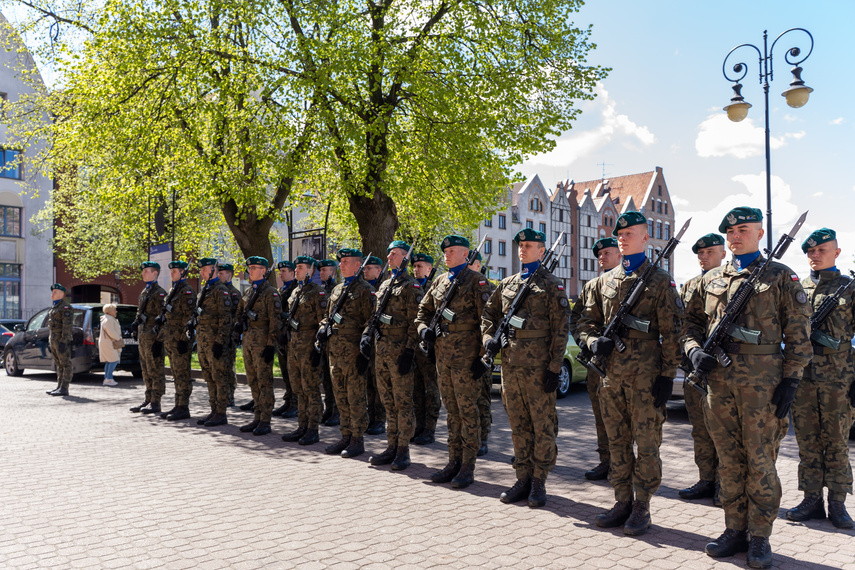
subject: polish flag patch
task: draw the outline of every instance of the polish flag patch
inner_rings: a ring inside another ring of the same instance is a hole
[[[676,283],[674,281],[670,281],[670,286],[677,288],[676,287]]]
[[[480,282],[479,280],[479,286],[481,286],[486,285],[486,281],[481,280]]]
[[[319,295],[321,296],[325,296],[326,294],[326,292],[324,291],[319,291]]]
[[[413,284],[414,288],[420,288],[420,285],[417,283],[415,283]]]
[[[791,277],[792,281],[798,281],[799,279],[797,275],[795,274],[791,274]]]
[[[558,285],[557,287],[559,291],[564,291],[564,286],[562,285]]]

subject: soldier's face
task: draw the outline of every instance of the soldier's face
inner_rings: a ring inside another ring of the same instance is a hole
[[[311,275],[313,266],[308,264],[298,263],[295,270],[295,278],[300,281],[304,280]]]
[[[617,266],[620,262],[621,255],[619,249],[614,247],[607,247],[599,250],[598,259],[599,264],[604,271],[608,271]]]
[[[219,271],[218,272],[218,276],[220,280],[224,282],[228,282],[232,280],[233,276],[233,271],[221,270]]]
[[[521,263],[525,264],[534,262],[540,260],[545,250],[543,243],[534,241],[519,241],[518,256]]]
[[[618,230],[617,235],[618,245],[620,253],[624,256],[642,253],[648,240],[647,226],[639,224]]]
[[[347,278],[355,275],[359,268],[361,264],[361,259],[354,257],[346,257],[341,259],[339,263],[339,268],[341,272],[343,278]]]
[[[254,282],[263,279],[267,268],[262,265],[249,265],[247,268],[247,272],[249,276],[249,280]]]
[[[734,255],[739,255],[750,254],[759,251],[759,243],[765,233],[760,222],[753,222],[732,226],[727,228],[726,236],[728,247]]]
[[[413,273],[416,278],[420,279],[427,278],[432,268],[432,265],[424,261],[419,261],[413,263]]]
[[[208,280],[212,278],[215,268],[212,264],[211,266],[206,266],[200,269],[200,278],[203,280]]]
[[[475,259],[470,265],[469,267],[474,270],[480,272],[482,265],[482,261]]]
[[[170,271],[170,275],[173,282],[177,281],[182,278],[181,277],[181,270],[177,268],[171,268]]]
[[[335,274],[336,267],[332,266],[325,267],[319,268],[320,278],[323,281],[325,281]]]
[[[807,255],[809,263],[811,269],[817,271],[827,269],[836,265],[836,260],[841,251],[837,246],[837,240],[833,240],[808,249]]]
[[[153,267],[147,267],[142,270],[142,279],[146,282],[150,282],[156,280],[159,272]]]
[[[366,280],[371,281],[375,280],[380,276],[381,266],[372,264],[373,265],[367,265],[364,270],[363,275]]]
[[[65,296],[65,292],[59,289],[55,289],[51,291],[51,300],[53,301],[57,301],[62,300]]]
[[[470,251],[468,247],[460,246],[448,246],[443,252],[445,262],[447,267],[451,268],[459,266],[465,262]]]
[[[708,271],[721,265],[726,256],[726,253],[723,245],[716,245],[700,249],[699,248],[697,255],[698,261],[702,271]]]
[[[406,251],[400,248],[392,248],[387,255],[387,259],[389,262],[389,267],[392,269],[396,269],[400,267],[401,263],[406,255]]]
[[[295,272],[286,267],[279,270],[279,277],[283,283],[293,280],[295,277]]]

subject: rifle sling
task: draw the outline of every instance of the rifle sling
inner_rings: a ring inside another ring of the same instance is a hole
[[[851,341],[845,341],[841,340],[840,348],[836,350],[832,348],[815,344],[812,343],[814,355],[824,356],[841,353],[849,352],[851,349]]]
[[[756,355],[766,355],[781,354],[781,348],[780,344],[756,344],[758,345],[735,342],[722,344],[722,349],[729,354]]]
[[[658,340],[660,336],[658,330],[654,331],[643,332],[638,330],[632,329],[627,329],[625,333],[621,335],[623,338],[637,340]]]
[[[526,340],[531,339],[546,338],[550,336],[550,332],[547,330],[529,330],[509,328],[507,335],[509,338],[522,339]]]

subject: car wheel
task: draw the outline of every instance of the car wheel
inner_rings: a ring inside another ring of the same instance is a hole
[[[13,349],[9,349],[5,351],[4,362],[4,367],[7,375],[12,376],[20,376],[23,374],[24,370],[18,366],[17,357]]]
[[[564,361],[559,373],[559,385],[555,395],[559,399],[566,397],[569,392],[572,379],[572,370],[571,366],[568,362]]]

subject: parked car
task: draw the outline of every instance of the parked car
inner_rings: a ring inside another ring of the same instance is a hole
[[[0,349],[2,349],[14,334],[14,328],[18,325],[23,325],[27,321],[20,319],[2,319],[0,322]]]
[[[11,376],[20,376],[26,369],[55,370],[48,344],[49,331],[48,326],[49,307],[37,313],[24,324],[17,325],[15,334],[8,340],[3,351],[5,372]],[[72,373],[77,374],[103,369],[103,363],[99,362],[98,341],[100,333],[100,320],[104,303],[73,303],[71,307],[73,312]],[[142,376],[137,341],[131,338],[128,328],[135,317],[137,309],[136,305],[119,304],[118,309],[118,317],[126,345],[122,352],[118,369],[130,371],[136,377]]]
[[[572,337],[568,335],[568,341],[566,347],[561,370],[559,374],[559,386],[556,394],[557,398],[564,398],[569,392],[571,384],[578,383],[585,383],[587,376],[587,369],[574,358],[579,353],[580,349]],[[497,354],[494,360],[493,367],[492,380],[493,384],[501,384],[501,355]]]

